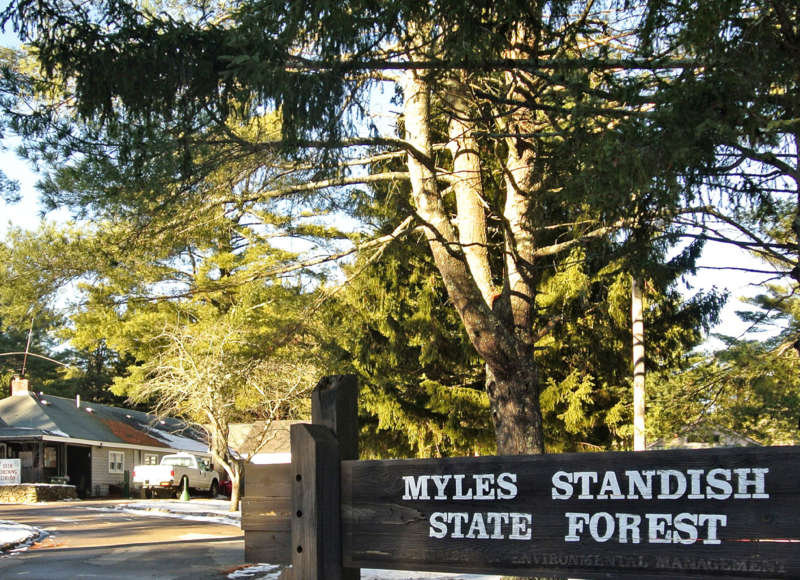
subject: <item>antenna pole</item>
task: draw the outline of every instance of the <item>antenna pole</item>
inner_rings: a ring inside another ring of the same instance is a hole
[[[33,315],[32,318],[28,335],[27,340],[23,362],[21,374],[23,378],[25,375],[28,355],[30,350],[30,346],[32,337],[32,331],[35,317]]]

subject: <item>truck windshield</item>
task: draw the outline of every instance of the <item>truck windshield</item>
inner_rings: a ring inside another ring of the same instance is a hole
[[[191,458],[187,457],[169,456],[165,456],[160,463],[163,465],[173,465],[189,467],[193,467],[194,463]]]

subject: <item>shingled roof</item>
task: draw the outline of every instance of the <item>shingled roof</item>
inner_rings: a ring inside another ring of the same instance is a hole
[[[13,396],[0,400],[0,439],[41,437],[64,439],[78,439],[83,441],[200,452],[207,452],[205,433],[176,418],[159,418],[153,415],[137,411],[43,394],[30,394]]]

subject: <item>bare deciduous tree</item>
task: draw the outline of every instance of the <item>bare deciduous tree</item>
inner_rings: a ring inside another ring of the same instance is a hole
[[[169,328],[153,339],[162,345],[155,357],[141,365],[134,374],[125,381],[126,392],[132,401],[153,401],[157,414],[176,415],[204,426],[208,433],[212,457],[227,473],[232,483],[231,511],[238,509],[241,478],[246,460],[231,448],[231,424],[245,420],[255,421],[261,430],[251,440],[254,454],[268,442],[271,436],[270,426],[274,420],[298,417],[308,413],[309,390],[318,374],[317,369],[307,362],[286,357],[256,359],[241,355],[247,351],[247,335],[242,329],[228,323],[177,326]]]

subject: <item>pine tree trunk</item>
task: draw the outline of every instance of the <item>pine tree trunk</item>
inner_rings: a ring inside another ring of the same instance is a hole
[[[486,363],[490,379],[488,385],[500,453],[514,454],[543,452],[543,438],[539,406],[537,377],[533,364],[530,319],[530,292],[524,287],[525,277],[519,274],[514,280],[514,290],[527,296],[516,295],[511,301],[506,293],[506,302],[517,308],[504,321],[487,304],[470,269],[454,227],[445,211],[437,183],[430,138],[430,88],[426,80],[415,71],[409,71],[404,78],[404,111],[406,139],[413,148],[408,160],[414,204],[425,226],[425,235],[449,296],[463,323],[473,346]],[[466,225],[472,216],[458,215],[458,225]]]
[[[492,368],[488,361],[487,383],[495,417],[495,428],[498,435],[498,452],[504,454],[533,454],[544,453],[543,425],[539,400],[540,382],[534,356],[534,312],[536,289],[538,279],[534,265],[536,243],[534,237],[533,210],[541,185],[537,170],[536,152],[527,136],[536,132],[536,126],[530,112],[517,108],[508,112],[505,129],[508,133],[504,175],[506,195],[503,216],[505,220],[505,264],[503,294],[494,310],[513,338],[515,353],[512,363],[502,368]],[[535,43],[534,37],[521,25],[512,32],[510,47],[504,56],[516,59],[525,57],[525,53],[520,47]],[[530,88],[536,82],[534,78],[507,73],[505,78],[509,94],[516,94],[521,87]]]
[[[450,141],[448,146],[453,158],[453,176],[455,180],[453,187],[455,194],[458,219],[458,229],[459,241],[465,255],[469,270],[487,304],[491,305],[493,286],[488,254],[486,216],[484,207],[481,165],[477,142],[473,135],[474,127],[470,119],[472,114],[466,99],[466,76],[462,73],[459,78],[448,85],[448,96],[451,108],[448,129]]]
[[[544,452],[542,420],[539,404],[539,393],[538,374],[531,356],[528,360],[521,360],[517,369],[503,369],[501,376],[487,365],[487,390],[489,395],[497,442],[497,451],[499,455],[539,454]]]

